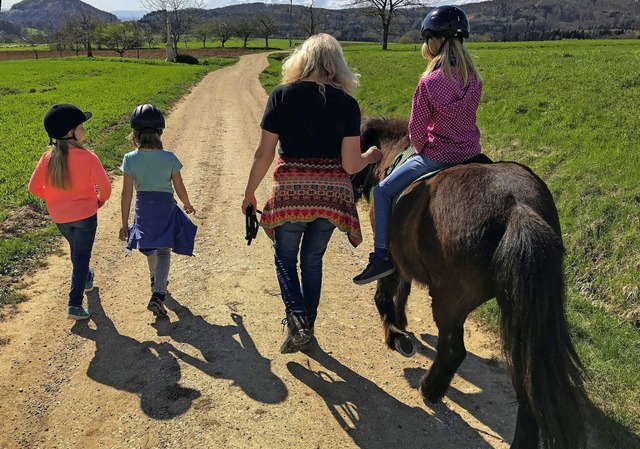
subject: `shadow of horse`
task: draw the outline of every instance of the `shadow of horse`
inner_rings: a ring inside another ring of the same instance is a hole
[[[447,397],[458,405],[463,408],[477,420],[493,432],[493,437],[506,441],[510,438],[514,430],[512,423],[503,421],[505,408],[509,408],[511,417],[517,414],[517,401],[510,388],[510,378],[499,360],[481,358],[469,352],[464,364],[458,370],[456,374],[462,380],[473,386],[472,391],[464,391],[452,386],[448,389]],[[431,363],[436,358],[438,337],[424,332],[421,336],[417,353],[427,359],[425,363]],[[419,390],[421,380],[428,371],[427,369],[415,368],[404,368],[404,377],[412,388]],[[495,391],[495,385],[499,385],[500,394],[488,393],[490,390]],[[409,334],[415,339],[415,335]],[[490,375],[486,374],[490,370]]]
[[[76,322],[70,331],[95,342],[95,354],[89,365],[87,372],[88,377],[99,383],[140,396],[141,408],[146,415],[154,419],[161,420],[170,419],[183,414],[189,410],[194,400],[200,397],[200,391],[180,386],[181,370],[175,357],[176,349],[168,343],[142,342],[120,334],[111,320],[105,313],[101,303],[99,288],[95,288],[88,296],[88,305],[92,314],[91,319],[96,327],[95,331],[89,327],[89,320]]]
[[[280,403],[286,399],[288,393],[284,382],[272,372],[270,360],[261,356],[243,323],[242,316],[233,312],[230,316],[236,325],[216,325],[208,323],[202,316],[194,315],[189,308],[179,303],[171,296],[167,295],[166,306],[177,315],[179,321],[171,322],[166,319],[158,320],[152,324],[159,336],[170,336],[174,341],[190,345],[201,353],[204,359],[197,358],[182,351],[176,350],[175,354],[184,362],[215,378],[229,379],[252,399],[268,404]],[[234,338],[237,334],[239,341]]]
[[[373,382],[355,372],[316,346],[308,355],[323,367],[315,371],[295,362],[288,362],[287,367],[291,374],[321,396],[336,421],[359,447],[368,449],[401,447],[410,448],[434,448],[453,447],[483,449],[493,447],[484,440],[482,433],[472,428],[455,412],[442,403],[427,406],[427,410],[407,405],[389,394]],[[493,434],[493,438],[500,439]]]

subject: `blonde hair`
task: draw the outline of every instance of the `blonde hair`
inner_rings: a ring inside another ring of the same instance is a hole
[[[282,84],[287,84],[308,79],[315,76],[317,82],[322,85],[328,84],[347,93],[353,92],[359,85],[359,75],[351,70],[345,62],[341,46],[335,38],[328,34],[320,33],[309,38],[284,61],[282,68]]]
[[[75,148],[86,149],[79,141],[72,139],[67,140],[58,140],[49,147],[50,154],[45,171],[45,178],[48,179],[52,186],[59,190],[70,190],[72,186],[68,164],[68,149]]]
[[[146,128],[141,130],[133,130],[128,136],[128,140],[131,145],[136,148],[141,149],[163,149],[163,145],[161,139],[162,130],[158,130],[149,128]]]
[[[480,78],[479,73],[475,66],[472,57],[468,52],[460,39],[456,38],[430,37],[423,45],[421,51],[422,55],[429,63],[425,71],[422,75],[423,77],[434,71],[437,67],[441,68],[447,78],[459,80],[465,89],[469,84],[472,74],[478,81]]]

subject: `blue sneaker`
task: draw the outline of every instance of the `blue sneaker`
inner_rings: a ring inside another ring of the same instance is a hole
[[[94,271],[90,266],[86,283],[85,284],[84,290],[86,293],[91,292],[94,288],[93,284],[94,276]]]
[[[79,306],[69,306],[67,312],[67,318],[73,320],[84,320],[89,318],[90,314],[89,310]]]

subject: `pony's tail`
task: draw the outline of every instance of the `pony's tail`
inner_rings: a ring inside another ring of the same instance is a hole
[[[561,238],[536,212],[526,205],[516,204],[509,217],[505,232],[495,252],[493,263],[496,274],[496,296],[502,312],[501,321],[503,346],[507,363],[520,406],[519,413],[531,413],[540,428],[540,438],[544,446],[550,449],[573,449],[584,448],[586,444],[584,421],[580,403],[584,397],[582,366],[570,338],[564,307],[565,297],[564,269],[563,265],[564,249]]]

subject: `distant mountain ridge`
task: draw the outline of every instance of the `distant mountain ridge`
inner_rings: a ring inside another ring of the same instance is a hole
[[[113,14],[101,10],[79,0],[24,0],[13,5],[8,11],[0,13],[0,18],[24,27],[36,28],[48,32],[58,26],[67,15],[78,13],[85,13],[90,14],[105,22],[116,22],[120,20]]]
[[[589,38],[622,36],[629,37],[640,37],[640,0],[492,0],[460,5],[470,17],[472,32],[471,40],[543,40],[563,38]],[[102,11],[79,0],[24,0],[14,5],[9,11],[0,13],[0,35],[15,35],[15,26],[38,28],[49,34],[68,15],[80,12],[90,13],[105,22],[114,21],[140,20],[152,23],[152,17],[160,12],[153,12],[140,17],[144,11],[116,11],[115,14]],[[374,15],[364,15],[360,9],[352,8],[338,10],[313,7],[317,22],[317,31],[329,32],[339,39],[349,41],[378,41],[380,34],[380,19]],[[219,8],[203,10],[200,15],[200,21],[222,18],[254,17],[260,14],[269,14],[281,27],[281,36],[291,35],[302,37],[301,25],[308,17],[309,10],[307,6],[293,5],[291,13],[287,4],[244,3]],[[425,15],[432,7],[400,8],[395,11],[390,30],[390,37],[393,42],[407,33],[415,33]]]

